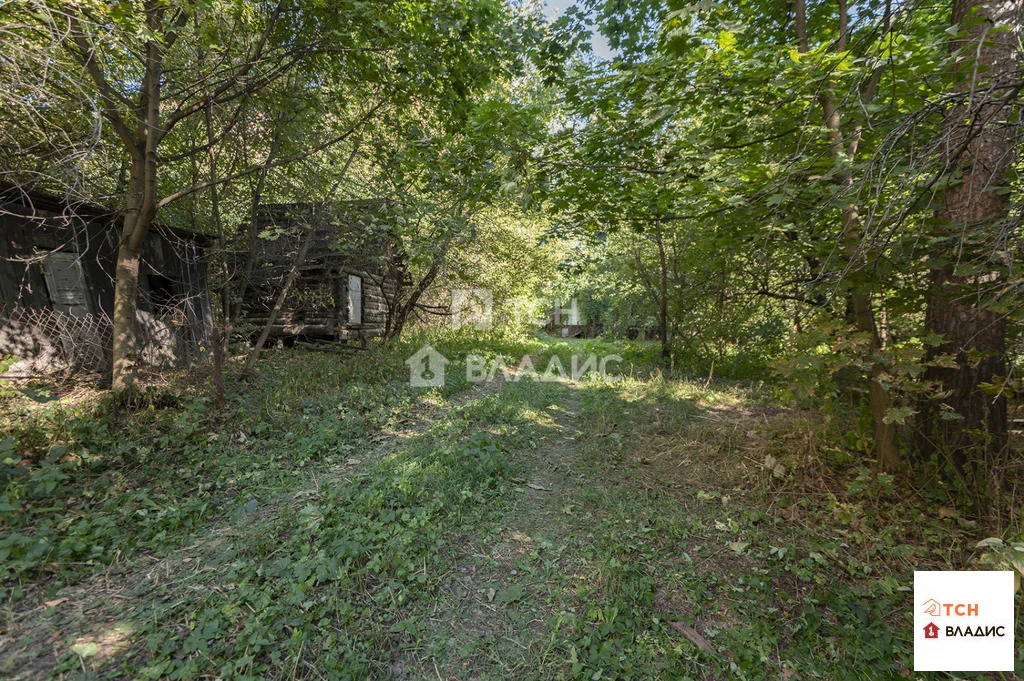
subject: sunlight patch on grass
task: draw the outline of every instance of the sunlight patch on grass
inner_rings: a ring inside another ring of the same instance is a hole
[[[531,408],[525,408],[520,411],[521,418],[527,421],[539,425],[547,427],[556,426],[555,421],[551,414],[547,412]]]
[[[127,647],[136,628],[128,624],[120,623],[100,633],[82,636],[75,639],[73,643],[69,646],[68,651],[80,659],[83,667],[102,664]]]

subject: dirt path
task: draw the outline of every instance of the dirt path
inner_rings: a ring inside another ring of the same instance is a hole
[[[554,587],[525,566],[539,554],[556,561],[562,560],[558,536],[559,517],[572,512],[568,499],[580,483],[578,442],[581,437],[578,420],[581,401],[576,384],[561,384],[544,413],[549,429],[529,457],[526,474],[493,533],[462,536],[454,568],[439,593],[431,624],[443,629],[451,653],[443,659],[417,653],[400,655],[391,669],[396,679],[428,678],[457,679],[489,678],[496,672],[506,678],[545,655],[543,635],[549,613],[544,610],[545,594]]]
[[[74,650],[84,651],[94,667],[134,646],[131,627],[126,622],[157,598],[165,602],[184,591],[225,588],[217,584],[214,555],[231,550],[232,544],[243,541],[264,526],[274,522],[288,509],[305,503],[305,499],[320,487],[348,479],[362,468],[400,448],[405,442],[425,434],[430,427],[447,417],[453,410],[484,399],[503,390],[507,384],[502,379],[475,385],[441,405],[426,403],[406,419],[399,428],[383,431],[371,437],[369,450],[333,466],[324,468],[298,489],[276,495],[239,515],[220,517],[193,535],[194,540],[163,555],[142,554],[117,562],[91,577],[47,597],[40,594],[27,597],[21,602],[27,605],[9,617],[10,628],[0,634],[0,675],[13,681],[48,677],[67,652],[70,644]]]

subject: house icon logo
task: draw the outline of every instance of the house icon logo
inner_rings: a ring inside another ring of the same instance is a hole
[[[908,609],[912,611],[913,663],[915,672],[960,671],[983,672],[1010,672],[1014,671],[1017,649],[1014,634],[1016,603],[1014,597],[1015,572],[1011,570],[967,570],[955,571],[933,570],[915,570],[913,585],[914,599]]]
[[[410,373],[410,385],[414,387],[439,387],[445,384],[445,367],[450,361],[428,343],[406,360]]]

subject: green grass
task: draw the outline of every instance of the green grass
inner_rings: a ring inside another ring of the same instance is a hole
[[[221,678],[732,679],[865,679],[912,678],[910,588],[913,570],[972,567],[977,528],[954,513],[941,516],[895,481],[865,475],[863,456],[843,445],[843,425],[813,412],[781,409],[761,386],[725,381],[687,381],[661,367],[652,345],[503,338],[497,334],[420,335],[355,358],[297,351],[270,353],[257,380],[243,386],[229,376],[230,405],[223,414],[210,409],[205,386],[180,382],[149,394],[145,409],[117,412],[103,400],[74,408],[57,401],[29,411],[23,402],[8,403],[9,450],[3,504],[4,631],[16,634],[0,655],[0,673],[9,678]],[[471,391],[461,361],[470,352],[515,364],[528,353],[541,374],[554,356],[567,368],[572,355],[621,356],[617,381],[537,382],[527,379]],[[404,360],[428,340],[451,360],[443,389],[412,389]],[[679,628],[691,626],[716,652],[703,652]]]
[[[975,527],[956,516],[939,519],[921,502],[902,499],[893,486],[867,478],[854,466],[834,470],[810,489],[800,473],[779,480],[750,460],[751,452],[775,451],[788,465],[799,465],[797,432],[778,432],[777,427],[817,428],[800,416],[781,413],[782,422],[774,425],[762,408],[763,396],[734,384],[712,386],[665,380],[655,373],[653,378],[559,386],[558,405],[572,405],[573,445],[569,453],[556,450],[563,481],[528,507],[515,506],[491,526],[481,528],[466,556],[476,574],[476,601],[497,592],[498,623],[466,629],[481,610],[468,598],[442,598],[440,635],[415,642],[419,649],[433,651],[430,664],[419,658],[424,676],[438,663],[444,678],[605,679],[841,679],[954,678],[949,675],[912,674],[912,586],[914,569],[970,569]],[[703,652],[675,627],[677,621],[695,628],[716,652]],[[538,457],[551,456],[550,440],[538,447]],[[968,673],[962,678],[992,678]]]
[[[225,413],[211,410],[207,386],[185,384],[149,390],[143,395],[144,409],[120,410],[106,398],[71,407],[52,401],[37,409],[24,398],[9,395],[0,425],[13,435],[0,441],[0,519],[5,531],[0,541],[0,598],[18,601],[26,584],[43,582],[52,588],[81,577],[138,550],[159,551],[176,545],[209,519],[231,514],[246,504],[295,487],[321,467],[360,455],[372,445],[369,437],[397,424],[411,411],[437,403],[467,388],[465,372],[450,371],[445,387],[428,392],[410,388],[405,360],[428,339],[447,355],[457,359],[481,345],[513,357],[541,347],[536,341],[450,333],[424,337],[413,335],[389,348],[375,346],[364,356],[351,358],[322,353],[283,350],[262,365],[260,378],[245,386],[229,377],[232,398]]]

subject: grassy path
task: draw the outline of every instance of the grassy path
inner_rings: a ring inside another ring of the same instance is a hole
[[[543,430],[525,464],[519,487],[481,527],[462,533],[451,570],[428,603],[408,616],[421,625],[400,641],[391,676],[404,679],[810,679],[910,678],[908,593],[898,587],[910,584],[906,548],[897,544],[894,525],[836,522],[836,502],[818,498],[794,503],[756,481],[773,474],[749,462],[773,415],[744,391],[653,379],[607,384],[592,382],[540,386],[516,383],[505,394],[546,390]]]
[[[558,563],[557,536],[562,515],[572,510],[568,501],[583,477],[577,468],[582,433],[579,428],[580,397],[577,386],[563,383],[539,387],[525,382],[507,388],[512,392],[542,391],[547,395],[540,417],[544,433],[528,451],[523,451],[525,469],[499,515],[482,528],[461,535],[453,569],[439,587],[429,618],[433,629],[426,639],[415,640],[396,666],[396,678],[442,678],[447,679],[506,678],[543,667],[554,649],[547,636],[549,581],[535,569],[536,560]]]
[[[231,470],[251,465],[276,484],[251,507],[244,501],[256,485],[235,494],[238,511],[211,516],[160,549],[126,554],[92,576],[32,594],[8,606],[0,647],[0,673],[4,678],[464,679],[580,680],[645,679],[857,680],[910,678],[909,586],[915,566],[950,567],[948,542],[970,538],[955,529],[956,518],[927,519],[916,506],[896,503],[885,489],[859,477],[828,481],[825,468],[790,472],[818,458],[814,417],[768,405],[749,387],[662,379],[658,372],[629,370],[625,380],[546,383],[524,380],[408,397],[381,387],[379,406],[364,410],[356,427],[331,415],[351,411],[350,388],[298,403],[287,431],[244,442]],[[300,448],[302,466],[292,470],[261,457],[260,447]],[[579,349],[573,344],[552,344],[544,352]],[[885,513],[871,513],[883,498],[890,503]]]
[[[249,673],[239,666],[235,633],[220,626],[227,612],[242,627],[246,609],[237,602],[258,595],[259,600],[286,613],[289,607],[308,609],[310,603],[297,600],[319,581],[331,582],[326,573],[312,579],[308,547],[322,537],[318,530],[329,510],[315,504],[334,500],[340,513],[355,514],[354,501],[371,502],[357,493],[369,483],[379,482],[382,471],[393,473],[394,462],[411,459],[417,462],[436,449],[439,440],[452,440],[453,428],[467,425],[465,414],[482,406],[485,411],[494,404],[504,382],[489,382],[472,387],[439,404],[427,404],[401,420],[401,425],[374,433],[358,454],[312,470],[306,482],[261,499],[259,503],[205,525],[170,551],[143,554],[118,561],[93,576],[45,596],[29,597],[7,612],[0,668],[9,679],[24,679],[73,676],[123,678],[137,675],[159,677],[177,668],[190,669],[186,677],[224,657],[234,673]],[[269,585],[263,577],[275,562],[310,566],[272,581],[291,583]],[[205,631],[196,629],[205,614],[216,624]],[[163,642],[167,656],[152,655],[155,641]],[[248,609],[257,621],[270,613],[257,611],[250,602]],[[261,624],[270,641],[282,632]],[[294,542],[297,533],[307,534],[308,542]],[[221,605],[220,613],[209,610],[213,602]],[[388,475],[388,482],[395,482],[403,476]],[[338,562],[322,555],[334,568]],[[372,655],[362,663],[373,666]],[[413,543],[403,536],[400,543]]]

